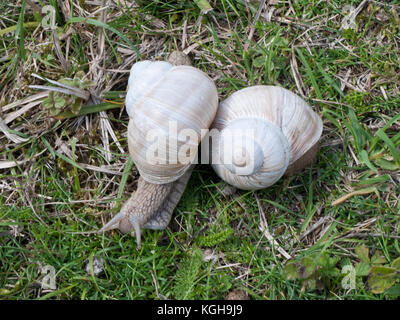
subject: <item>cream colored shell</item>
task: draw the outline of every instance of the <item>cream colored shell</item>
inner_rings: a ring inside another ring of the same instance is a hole
[[[163,75],[169,71],[173,66],[173,65],[167,62],[162,61],[154,62],[147,60],[135,63],[132,67],[130,71],[130,75],[128,81],[126,100],[126,110],[129,116],[132,114],[134,107],[143,95],[144,95],[154,87],[156,86],[158,82],[162,79]]]
[[[202,129],[208,129],[214,119],[218,105],[217,90],[212,80],[203,72],[191,66],[174,66],[166,62],[156,62],[144,61],[136,64],[132,67],[127,89],[126,106],[130,118],[128,126],[128,143],[130,154],[141,175],[146,181],[157,184],[162,184],[174,181],[183,175],[190,165],[188,158],[180,157],[180,153],[188,153],[188,146],[191,150],[191,156],[195,156],[201,139]]]
[[[288,90],[275,86],[254,86],[237,91],[220,104],[217,114],[212,127],[222,132],[213,142],[212,158],[213,162],[212,166],[218,175],[227,182],[241,189],[254,190],[268,187],[277,181],[285,173],[286,168],[306,153],[320,138],[322,131],[322,120],[304,100]],[[252,143],[242,144],[246,147],[240,147],[240,142],[249,136],[253,137]],[[233,152],[229,151],[226,159],[224,146],[233,143]],[[236,132],[236,134],[228,134],[224,132]],[[253,132],[244,133],[253,128]]]

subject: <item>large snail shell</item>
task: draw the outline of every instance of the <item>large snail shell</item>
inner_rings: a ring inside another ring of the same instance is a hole
[[[131,67],[130,74],[128,81],[126,100],[126,110],[129,116],[131,117],[135,105],[137,104],[141,97],[151,90],[162,79],[163,75],[171,69],[173,65],[167,62],[161,61],[157,62],[153,62],[148,60],[144,60],[136,63]]]
[[[212,127],[219,130],[220,134],[213,138],[212,160],[214,169],[219,176],[228,183],[241,189],[252,190],[264,188],[273,184],[284,175],[287,168],[292,166],[310,150],[314,150],[322,132],[322,120],[311,108],[308,104],[295,94],[283,88],[275,86],[254,86],[237,91],[220,104],[217,114]]]
[[[128,126],[128,144],[131,156],[141,175],[146,181],[156,184],[165,184],[176,180],[184,174],[197,154],[197,149],[202,137],[201,129],[208,129],[214,119],[218,105],[218,99],[217,90],[213,81],[203,72],[191,66],[174,66],[167,62],[159,62],[141,61],[132,67],[129,79],[126,105],[130,120]]]

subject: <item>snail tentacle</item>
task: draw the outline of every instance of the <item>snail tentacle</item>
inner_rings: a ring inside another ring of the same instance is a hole
[[[124,218],[125,214],[121,211],[116,215],[105,225],[99,230],[97,232],[98,234],[115,229],[117,229],[119,226],[120,221]]]
[[[130,216],[129,221],[134,230],[134,231],[131,232],[131,236],[134,237],[136,237],[137,247],[139,249],[141,249],[141,228],[138,220],[136,216]]]

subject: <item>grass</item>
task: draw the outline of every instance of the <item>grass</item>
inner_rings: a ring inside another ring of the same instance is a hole
[[[398,1],[368,2],[345,0],[332,3],[310,0],[270,2],[260,9],[258,1],[208,1],[213,10],[201,16],[201,1],[122,1],[108,1],[107,8],[80,1],[63,1],[64,7],[57,7],[57,1],[30,1],[0,3],[0,117],[9,129],[0,131],[0,299],[221,299],[234,290],[243,290],[253,299],[392,299],[399,296],[397,259],[400,255],[400,186],[400,78],[400,9]],[[176,48],[190,54],[194,65],[208,73],[216,82],[221,100],[238,89],[257,84],[280,85],[303,97],[324,119],[324,129],[317,163],[296,176],[284,177],[272,187],[255,193],[242,191],[224,197],[224,184],[207,165],[197,166],[167,231],[144,231],[142,249],[138,251],[132,238],[115,232],[99,235],[93,233],[109,219],[136,188],[138,173],[128,156],[126,133],[128,118],[122,106],[130,65],[141,59],[163,60]],[[51,118],[42,97],[33,96],[42,91],[28,86],[53,85],[32,74],[62,83],[64,78],[77,78],[86,81],[95,100],[87,102],[94,109],[77,110]],[[56,34],[42,27],[42,8],[49,3],[56,7]],[[341,29],[346,6],[356,7],[362,4],[355,20],[355,29]],[[97,257],[104,258],[104,273],[98,276],[85,270],[88,263]],[[264,215],[271,236],[292,259],[287,259],[259,230]],[[56,289],[42,288],[46,265],[54,268]],[[355,287],[347,288],[348,274],[340,272],[350,265],[355,269]]]

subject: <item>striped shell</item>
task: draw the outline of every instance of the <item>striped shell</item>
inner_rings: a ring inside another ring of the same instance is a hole
[[[156,184],[165,184],[176,180],[183,175],[197,155],[197,149],[202,137],[201,129],[209,129],[217,111],[218,103],[217,90],[212,80],[203,72],[191,66],[174,66],[167,62],[157,62],[143,61],[135,64],[132,68],[128,83],[128,90],[126,100],[126,107],[130,118],[128,126],[128,144],[130,153],[141,175],[146,181]]]
[[[253,86],[235,92],[220,104],[217,114],[212,127],[221,132],[213,142],[212,156],[213,168],[220,177],[228,183],[241,189],[250,190],[262,189],[273,184],[283,176],[288,168],[292,166],[317,144],[322,132],[322,121],[318,114],[314,112],[306,102],[293,93],[283,88],[275,86]]]

